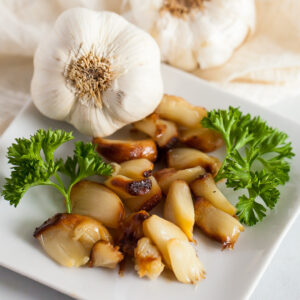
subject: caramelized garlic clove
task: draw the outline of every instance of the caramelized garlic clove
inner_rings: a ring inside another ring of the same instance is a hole
[[[240,232],[244,231],[244,228],[240,222],[235,218],[215,207],[209,201],[202,197],[197,197],[195,201],[195,220],[198,227],[208,236],[213,239],[214,239],[223,244],[223,248],[233,248],[239,236]]]
[[[188,241],[187,237],[181,229],[173,223],[166,220],[156,215],[153,215],[143,222],[143,229],[144,235],[150,239],[157,247],[162,255],[167,266],[171,268],[171,264],[169,254],[167,250],[167,243],[169,240],[174,238],[185,241]]]
[[[140,140],[113,140],[97,137],[93,139],[93,143],[97,145],[97,149],[99,153],[105,157],[110,160],[118,163],[134,159],[145,158],[153,162],[157,159],[157,149],[155,143],[152,139]]]
[[[136,211],[143,210],[149,211],[159,204],[162,198],[162,193],[161,189],[156,180],[152,175],[149,179],[150,180],[152,185],[151,189],[148,194],[138,196],[134,196],[129,198],[124,199],[124,202],[127,207],[132,211]]]
[[[177,142],[178,138],[178,131],[176,125],[172,122],[164,120],[159,118],[158,114],[153,114],[133,124],[133,126],[138,130],[143,132],[148,135],[157,143],[159,147],[164,148],[169,148],[173,146]]]
[[[171,185],[169,189],[164,208],[164,218],[172,222],[181,228],[182,230],[187,236],[190,241],[193,241],[193,230],[195,219],[194,207],[193,202],[192,196],[188,185],[185,181],[179,180],[175,180]]]
[[[207,111],[201,107],[194,106],[188,102],[184,99],[180,97],[165,94],[156,110],[156,111],[161,117],[165,119],[170,120],[180,125],[187,127],[195,127],[199,126],[202,119],[207,115]]]
[[[107,186],[115,192],[121,197],[125,204],[130,210],[134,211],[145,210],[149,211],[159,203],[162,197],[161,190],[156,180],[153,176],[140,180],[134,180],[127,177],[121,175],[117,175],[117,176],[109,178],[105,183],[106,187]]]
[[[102,240],[109,242],[113,242],[111,236],[106,228],[98,221],[92,218],[75,214],[57,214],[49,219],[34,231],[34,237],[38,239],[46,253],[54,260],[61,265],[68,267],[78,267],[87,263],[89,259],[91,249],[97,241]]]
[[[108,187],[120,196],[123,200],[134,196],[140,196],[149,193],[152,187],[152,182],[150,178],[141,179],[135,180],[137,179],[132,179],[122,175],[118,175],[109,178],[105,181],[105,185]]]
[[[125,255],[134,256],[134,250],[136,247],[138,240],[144,236],[143,226],[143,222],[148,218],[149,218],[149,214],[145,211],[142,210],[138,212],[132,213],[127,217],[123,221],[118,231],[116,239],[116,243],[120,248]]]
[[[120,164],[120,168],[118,172],[118,175],[122,175],[130,178],[137,179],[141,179],[150,177],[152,173],[152,171],[154,167],[153,163],[148,160],[149,159],[142,158],[140,159],[136,159],[124,162]]]
[[[211,174],[207,173],[206,173],[191,183],[190,186],[195,196],[202,197],[206,198],[206,199],[212,203],[212,205],[221,210],[233,216],[236,212],[236,209],[228,200],[222,193],[218,188]]]
[[[185,283],[194,284],[200,281],[205,278],[205,271],[203,266],[196,254],[196,252],[192,245],[186,241],[175,239],[168,240],[167,245],[167,250],[170,260],[171,267],[178,281]]]
[[[124,258],[123,254],[119,251],[119,247],[114,247],[111,243],[104,241],[97,241],[99,242],[95,243],[91,251],[90,259],[89,264],[90,267],[103,267],[111,269],[114,269]]]
[[[135,263],[135,268],[138,273],[139,277],[143,277],[145,276],[151,279],[155,279],[161,274],[164,269],[164,265],[162,262],[162,258],[156,246],[152,243],[150,239],[146,237],[142,237],[138,242],[136,247],[134,251]]]
[[[183,169],[185,170],[177,170],[173,168],[168,168],[157,171],[154,175],[160,187],[165,195],[167,195],[169,188],[173,181],[178,180],[182,180],[188,183],[192,182],[193,181],[197,178],[205,173],[205,170],[200,166],[196,166],[198,167]]]
[[[72,212],[78,214],[89,216],[94,218],[98,220],[108,227],[113,228],[118,228],[122,219],[125,217],[125,212],[123,204],[118,195],[100,183],[85,180],[79,182],[72,188],[70,197],[72,206]]]
[[[212,173],[214,177],[218,172],[222,163],[215,157],[210,156],[198,150],[189,148],[175,148],[177,149],[172,149],[168,151],[168,155],[167,159],[169,168],[182,169],[191,168],[197,166],[203,167],[206,171]]]
[[[216,150],[222,146],[224,145],[224,141],[219,133],[214,130],[206,128],[196,127],[198,128],[188,128],[181,131],[179,137],[180,141],[188,146],[195,148],[204,152],[211,152]]]

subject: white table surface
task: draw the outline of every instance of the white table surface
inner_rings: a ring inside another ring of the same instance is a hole
[[[298,218],[282,242],[278,250],[266,271],[262,277],[250,299],[253,300],[280,300],[284,299],[293,300],[300,300],[300,216]],[[0,299],[11,300],[33,300],[37,299],[50,300],[70,300],[73,299],[45,286],[4,268],[0,267]],[[280,104],[275,105],[269,109],[279,113],[299,123],[300,123],[300,99],[290,99]],[[216,300],[214,299],[206,299],[209,300]]]

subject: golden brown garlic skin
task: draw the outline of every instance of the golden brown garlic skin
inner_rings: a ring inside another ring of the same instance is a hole
[[[106,228],[98,221],[90,217],[73,214],[59,213],[46,221],[34,231],[34,237],[38,239],[46,252],[50,257],[63,266],[72,267],[78,267],[87,263],[89,259],[91,249],[96,242],[102,240],[112,243],[112,237]]]
[[[119,163],[130,160],[134,159],[145,158],[153,162],[157,159],[157,150],[155,142],[151,139],[139,140],[136,141],[132,140],[129,141],[113,140],[104,139],[99,137],[93,138],[93,143],[97,145],[97,151],[102,155],[108,159],[115,162]]]
[[[219,133],[213,130],[206,128],[200,128],[202,127],[198,128],[187,129],[180,132],[180,138],[179,136],[180,141],[188,146],[195,148],[202,151],[206,153],[214,151],[224,145],[224,141]]]
[[[197,197],[194,204],[195,210],[195,221],[199,228],[209,237],[223,244],[223,249],[228,248],[233,248],[239,236],[240,232],[244,231],[244,228],[237,219],[233,217],[219,209],[213,206],[209,201],[202,197]]]
[[[126,219],[124,219],[120,227],[118,235],[116,239],[116,243],[120,248],[125,255],[134,256],[134,249],[136,248],[138,240],[144,236],[143,227],[143,223],[150,215],[146,211],[142,210],[135,213],[130,214]]]

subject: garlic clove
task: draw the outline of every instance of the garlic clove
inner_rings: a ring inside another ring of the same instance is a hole
[[[157,142],[158,146],[162,148],[169,148],[173,146],[177,142],[178,132],[176,125],[172,122],[160,119],[158,114],[153,114],[135,123],[134,122],[133,126],[140,131],[141,131],[153,138],[153,140]]]
[[[196,166],[198,167],[183,169],[185,170],[177,170],[173,168],[166,168],[155,172],[154,176],[156,179],[160,187],[165,195],[167,195],[169,189],[172,183],[176,180],[182,180],[188,183],[192,182],[193,181],[205,173],[205,170],[200,166]]]
[[[141,210],[141,211],[133,213],[126,217],[121,224],[116,239],[116,243],[120,248],[125,255],[134,256],[134,251],[140,238],[144,237],[143,223],[148,217],[149,219],[149,214],[145,211]]]
[[[208,155],[198,150],[189,148],[178,148],[174,149],[170,149],[167,154],[168,168],[182,169],[191,168],[196,166],[200,166],[215,176],[218,172],[221,166],[221,163],[218,158]]]
[[[119,195],[122,199],[126,205],[130,209],[134,211],[143,210],[149,211],[159,203],[162,197],[161,190],[157,182],[153,176],[146,178],[137,180],[126,177],[121,175],[116,175],[118,176],[111,177],[105,181],[105,185],[111,189]]]
[[[233,248],[239,236],[240,232],[244,231],[244,228],[238,220],[230,215],[215,207],[211,203],[211,202],[202,197],[197,197],[195,201],[195,220],[198,227],[209,237],[218,241],[223,244],[223,248]]]
[[[144,210],[149,211],[159,204],[162,198],[162,194],[161,189],[156,180],[155,177],[152,176],[148,178],[151,180],[152,186],[151,190],[147,194],[139,196],[129,197],[131,198],[124,199],[124,202],[129,209],[133,211]]]
[[[98,137],[93,139],[93,143],[97,145],[97,149],[99,153],[105,157],[110,160],[118,163],[135,159],[145,158],[153,162],[157,159],[157,149],[155,144],[153,140],[149,139],[136,141],[132,140],[125,141],[121,140],[115,140],[105,139]]]
[[[169,240],[174,238],[185,241],[189,241],[184,233],[179,227],[172,223],[156,215],[153,215],[143,222],[143,229],[144,235],[150,239],[157,247],[162,255],[167,266],[171,268],[171,263],[169,253],[167,247],[167,243]]]
[[[187,241],[181,240],[175,238],[167,241],[167,250],[170,260],[171,267],[178,281],[185,283],[195,284],[205,278],[205,271],[203,266],[196,254],[195,249]]]
[[[211,152],[216,150],[222,146],[224,145],[224,141],[219,133],[211,129],[198,127],[199,128],[194,128],[181,130],[179,138],[181,142],[187,145],[188,146],[195,148],[204,152]]]
[[[57,214],[49,219],[34,231],[34,237],[38,239],[46,253],[54,260],[61,265],[68,267],[78,267],[87,263],[89,259],[91,249],[97,241],[102,240],[109,242],[112,242],[112,237],[104,226],[99,222],[92,218],[75,214]]]
[[[203,118],[208,114],[205,109],[201,107],[194,106],[188,102],[184,99],[180,97],[165,94],[155,112],[161,117],[174,122],[180,125],[193,128],[201,125],[200,123]]]
[[[136,247],[134,251],[135,263],[135,268],[138,273],[139,277],[143,277],[146,276],[151,279],[155,279],[161,274],[164,269],[164,265],[162,262],[162,258],[156,246],[152,243],[150,239],[146,237],[142,237],[138,242]]]
[[[123,260],[124,256],[123,255],[119,250],[119,247],[115,247],[111,244],[108,242],[102,241],[98,241],[93,247],[91,251],[90,259],[89,264],[90,267],[103,267],[111,269],[114,269],[117,265],[119,263]]]
[[[209,201],[217,208],[227,213],[232,216],[236,214],[236,209],[228,200],[222,193],[218,188],[211,174],[207,173],[206,173],[191,183],[190,186],[194,194],[199,197],[203,197],[207,199]]]
[[[89,216],[94,218],[98,220],[108,227],[113,228],[118,228],[122,219],[125,217],[125,212],[123,204],[119,197],[113,192],[100,183],[84,180],[86,181],[81,181],[74,185],[71,191],[70,197],[72,206],[72,213],[79,214]]]
[[[171,185],[168,192],[164,207],[164,218],[172,222],[181,228],[182,230],[187,236],[190,241],[193,241],[193,230],[195,219],[193,200],[191,194],[188,184],[184,181],[180,180],[175,180]]]
[[[118,171],[118,175],[121,175],[135,179],[140,179],[147,178],[152,175],[152,171],[154,167],[153,163],[148,160],[149,159],[142,158],[141,159],[137,159],[124,162],[120,164],[120,170]]]

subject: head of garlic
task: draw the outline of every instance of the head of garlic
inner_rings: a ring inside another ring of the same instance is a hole
[[[59,16],[52,30],[41,42],[34,56],[34,72],[31,84],[31,92],[34,103],[41,113],[53,119],[66,121],[73,124],[81,133],[92,136],[107,136],[129,123],[139,120],[153,112],[162,98],[163,87],[160,69],[160,55],[158,47],[152,36],[126,21],[123,17],[111,12],[98,12],[82,8],[73,8],[66,11]]]
[[[150,33],[155,39],[159,45],[161,52],[162,60],[185,70],[192,71],[198,67],[205,69],[217,66],[226,62],[232,55],[234,50],[243,42],[247,35],[253,31],[255,26],[255,5],[254,0],[142,0],[123,0],[123,14],[127,19]]]

